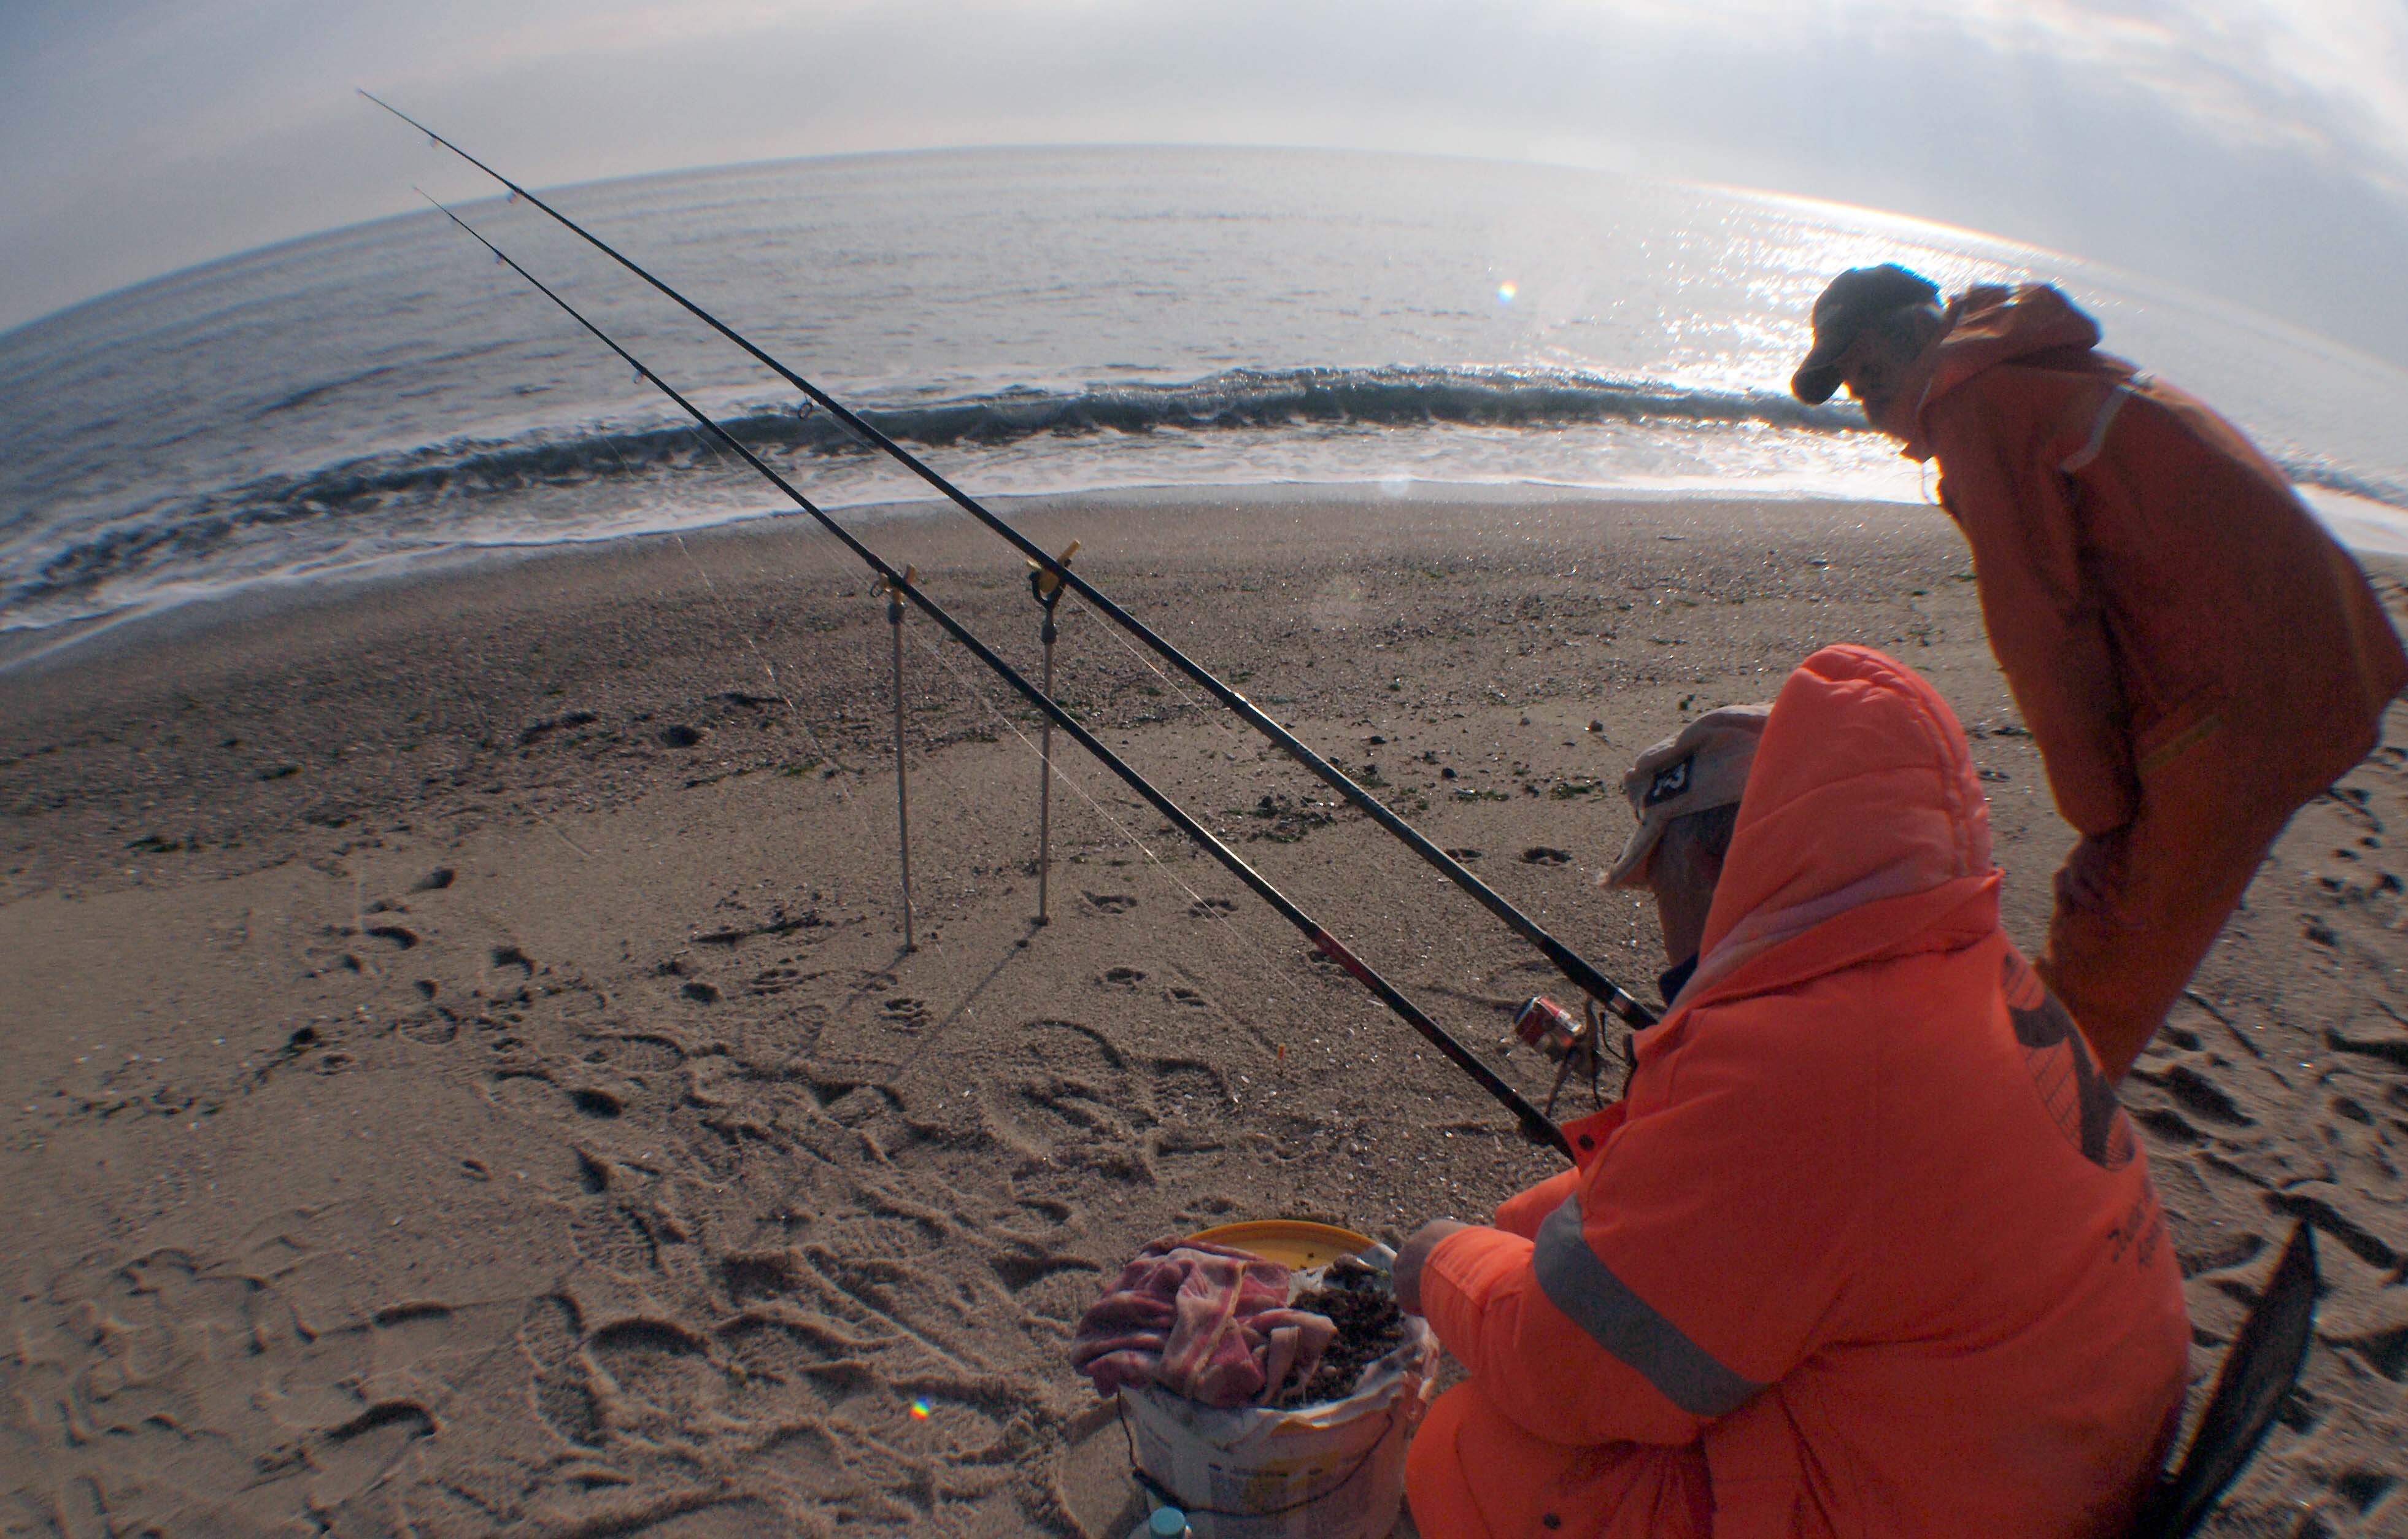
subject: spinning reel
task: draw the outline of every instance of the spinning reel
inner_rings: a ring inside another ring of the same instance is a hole
[[[1567,1080],[1576,1072],[1587,1081],[1595,1106],[1604,1107],[1599,1081],[1605,1057],[1602,1022],[1597,1002],[1588,1000],[1579,1018],[1549,997],[1531,997],[1513,1014],[1513,1035],[1557,1063],[1558,1068],[1544,1106],[1544,1114],[1552,1118],[1555,1102]],[[1629,1038],[1625,1039],[1626,1087],[1631,1064]]]

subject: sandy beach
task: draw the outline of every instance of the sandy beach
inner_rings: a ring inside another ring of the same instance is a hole
[[[902,949],[887,624],[864,575],[828,538],[784,520],[177,611],[0,670],[0,1165],[9,1331],[0,1365],[0,1533],[1095,1534],[1125,1532],[1133,1493],[1118,1431],[1063,1359],[1072,1321],[1143,1241],[1246,1216],[1315,1216],[1395,1241],[1429,1216],[1475,1217],[1556,1166],[1471,1085],[1098,766],[1065,748],[1053,799],[1052,924],[1036,927],[1037,717],[920,618],[905,625],[904,688],[918,950]],[[1965,721],[1990,792],[2010,931],[2036,950],[2067,830],[1985,641],[1964,543],[1936,508],[1489,495],[1254,494],[1080,497],[1020,510],[1024,528],[1239,687],[1645,1000],[1663,963],[1644,899],[1593,888],[1630,825],[1618,779],[1637,752],[1702,710],[1771,696],[1793,663],[1835,640],[1882,646],[1931,677]],[[2302,1386],[2212,1533],[2408,1533],[2408,753],[2390,745],[2300,815],[2128,1089],[2187,1275],[2201,1391],[2296,1219],[2316,1225],[2328,1292]],[[1104,738],[1535,1099],[1548,1067],[1500,1043],[1513,1004],[1569,987],[1512,935],[1190,685],[1163,677],[1074,599],[1062,610],[1056,693]],[[1032,676],[1039,619],[1016,555],[949,514],[873,520],[867,536]],[[2373,569],[2395,618],[2408,614],[2407,566]]]

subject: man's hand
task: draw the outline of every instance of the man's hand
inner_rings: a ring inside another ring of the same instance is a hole
[[[2055,893],[2057,902],[2067,910],[2093,912],[2111,911],[2125,859],[2128,829],[2117,828],[2100,835],[2084,836],[2055,878]]]
[[[1418,1316],[1422,1313],[1420,1292],[1421,1273],[1433,1251],[1448,1237],[1471,1226],[1451,1219],[1437,1219],[1425,1224],[1409,1238],[1399,1251],[1391,1269],[1394,1295],[1399,1307],[1408,1313]]]

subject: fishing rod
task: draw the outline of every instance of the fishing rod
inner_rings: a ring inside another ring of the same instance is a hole
[[[1233,688],[880,430],[674,288],[520,184],[372,93],[360,90],[358,93],[484,173],[664,295],[800,392],[874,448],[888,455],[1014,547],[1034,566],[1067,586],[1187,676],[1474,899],[1541,953],[1570,981],[1634,1029],[1656,1024],[1655,1013],[1548,931]]]
[[[1358,957],[1207,828],[921,590],[909,571],[897,570],[574,307],[444,205],[428,198],[445,216],[566,313],[837,539],[882,579],[888,594],[907,599],[1145,799],[1161,814],[1304,934],[1318,953],[1335,962],[1514,1115],[1525,1135],[1571,1158],[1570,1143],[1558,1127],[1384,978]]]

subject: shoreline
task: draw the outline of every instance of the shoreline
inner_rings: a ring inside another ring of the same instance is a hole
[[[386,590],[475,577],[481,572],[536,561],[634,555],[684,539],[737,537],[775,527],[810,525],[809,515],[782,505],[690,527],[548,541],[463,546],[390,557],[350,570],[267,576],[153,605],[135,605],[108,614],[0,631],[0,679],[93,643],[135,646],[349,601]],[[1070,516],[1105,510],[1382,507],[1395,505],[1532,508],[1571,503],[1646,504],[1693,502],[1705,507],[1810,505],[1914,508],[1920,504],[1808,491],[1740,496],[1695,488],[1604,488],[1536,481],[1496,483],[1408,481],[1400,484],[1359,482],[1136,485],[981,497],[981,504],[1010,522],[1053,511]],[[846,526],[873,528],[959,517],[966,530],[976,526],[942,497],[927,495],[827,509]],[[994,542],[998,558],[1017,558],[992,532],[978,531]],[[136,633],[128,641],[103,640],[127,629]]]
[[[796,510],[769,505],[760,511],[694,527],[551,541],[466,546],[379,559],[357,570],[267,576],[156,604],[138,603],[109,614],[0,631],[0,677],[45,667],[93,647],[143,646],[151,640],[247,623],[398,585],[442,581],[524,562],[637,550],[809,517]],[[1010,522],[1032,513],[1116,508],[1273,505],[1314,508],[1400,504],[1534,507],[1578,503],[1869,507],[1919,510],[1929,504],[1812,489],[1736,494],[1706,486],[1595,486],[1554,482],[1471,482],[1410,480],[1399,483],[1354,482],[1110,486],[1062,492],[982,497],[982,504]],[[2368,498],[2302,484],[2295,488],[2359,561],[2408,561],[2408,512]],[[945,518],[957,511],[941,497],[914,496],[829,509],[847,526]]]
[[[918,952],[900,948],[889,630],[864,572],[826,538],[781,520],[378,582],[298,601],[157,617],[0,676],[0,1186],[11,1193],[12,1398],[0,1410],[0,1487],[29,1512],[255,1532],[317,1516],[350,1532],[822,1531],[1124,1533],[1132,1518],[1119,1436],[1061,1358],[1075,1318],[1139,1244],[1243,1217],[1315,1216],[1394,1241],[1428,1215],[1477,1216],[1554,1167],[1468,1082],[1121,786],[1057,743],[1051,925],[1034,919],[1035,720],[917,619],[903,639]],[[1618,778],[1638,752],[1700,710],[1770,696],[1792,663],[1831,640],[1882,646],[1931,678],[1966,724],[1990,799],[2009,933],[2033,946],[2069,834],[1986,649],[1962,540],[1941,511],[1896,504],[1378,496],[1260,495],[1073,499],[1012,516],[1125,606],[1374,788],[1503,894],[1644,999],[1662,962],[1643,899],[1591,886],[1629,825]],[[2408,1478],[2408,908],[2387,825],[2408,821],[2408,754],[2387,750],[2299,817],[2126,1091],[2190,1287],[2195,1403],[2296,1215],[2320,1228],[2327,1294],[2300,1402],[2207,1532],[2239,1534],[2314,1506],[2335,1533],[2380,1532]],[[1064,605],[1056,694],[1099,734],[1535,1100],[1546,1068],[1501,1043],[1512,1006],[1562,980],[1300,770]],[[1038,617],[1018,555],[967,520],[895,520],[880,549],[1033,677]],[[2371,563],[2396,618],[2408,565]]]

